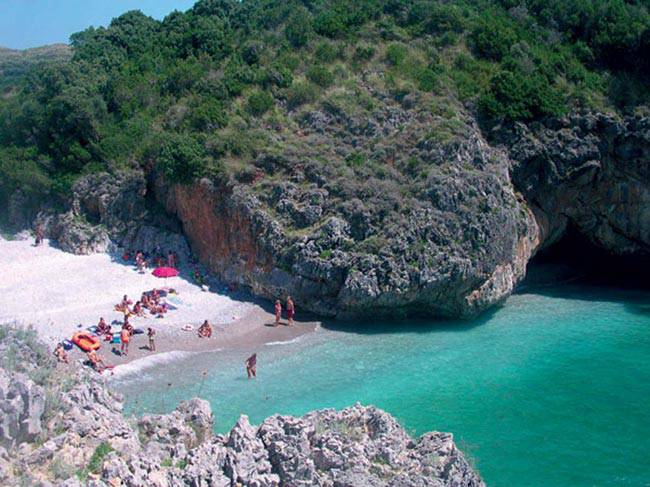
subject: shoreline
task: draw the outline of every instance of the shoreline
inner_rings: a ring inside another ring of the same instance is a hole
[[[148,326],[156,329],[155,352],[149,351],[146,333],[132,335],[127,357],[119,353],[120,345],[102,341],[98,354],[110,368],[101,375],[107,377],[127,364],[160,363],[162,354],[202,353],[221,350],[251,352],[269,343],[282,343],[291,342],[318,329],[321,323],[317,321],[296,321],[290,328],[283,319],[280,326],[273,326],[275,315],[265,310],[262,301],[238,294],[203,291],[199,285],[181,276],[163,281],[151,276],[149,270],[144,274],[138,273],[130,262],[122,262],[109,254],[101,253],[81,256],[66,253],[45,241],[43,245],[35,247],[32,240],[6,240],[0,237],[0,265],[9,269],[8,275],[0,285],[0,325],[14,323],[21,326],[34,328],[38,335],[53,351],[56,343],[96,324],[101,315],[118,332],[123,315],[113,309],[124,294],[136,299],[142,292],[154,288],[173,287],[179,293],[168,300],[175,306],[161,320],[149,315],[131,318],[133,326],[146,331]],[[68,353],[69,364],[60,363],[61,367],[77,368],[84,362],[86,354],[75,345]],[[198,325],[206,319],[214,326],[212,338],[199,338],[197,334]],[[193,331],[185,331],[181,328],[189,323],[193,326]]]
[[[278,327],[273,326],[274,316],[260,308],[254,307],[244,316],[226,326],[213,325],[213,336],[209,338],[198,338],[196,329],[190,332],[162,329],[156,336],[156,352],[151,352],[148,348],[148,339],[146,335],[133,335],[127,357],[112,352],[119,349],[119,344],[113,344],[111,348],[104,345],[100,350],[100,356],[106,363],[115,367],[101,374],[109,379],[114,375],[122,376],[122,367],[129,365],[141,365],[143,369],[149,367],[148,363],[156,363],[156,357],[173,353],[177,359],[191,354],[224,351],[233,352],[242,351],[242,362],[247,357],[243,355],[256,351],[263,346],[293,343],[305,335],[315,332],[321,327],[319,322],[302,322],[294,321],[294,326],[287,326],[284,319]],[[83,358],[81,351],[77,350],[70,356],[72,365],[76,357]]]

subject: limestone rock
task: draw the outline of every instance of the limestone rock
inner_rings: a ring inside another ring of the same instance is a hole
[[[0,367],[0,446],[9,449],[16,448],[23,443],[33,442],[42,431],[41,419],[45,406],[45,394],[43,388],[37,385],[23,373],[10,373]]]

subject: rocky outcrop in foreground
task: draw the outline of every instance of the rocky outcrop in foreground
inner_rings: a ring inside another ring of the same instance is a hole
[[[171,414],[128,419],[122,415],[122,401],[96,377],[80,372],[73,376],[56,369],[33,338],[11,330],[0,342],[0,351],[17,359],[3,360],[0,370],[0,485],[129,486],[340,486],[429,486],[478,487],[484,485],[447,433],[428,433],[417,439],[411,438],[393,417],[379,409],[359,405],[339,411],[331,410],[316,411],[302,417],[274,416],[253,427],[244,415],[227,435],[213,435],[213,416],[208,402],[197,398],[182,404]]]

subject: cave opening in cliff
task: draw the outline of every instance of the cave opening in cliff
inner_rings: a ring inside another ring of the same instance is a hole
[[[587,281],[593,284],[640,288],[650,288],[650,257],[635,255],[616,255],[596,245],[575,228],[570,226],[559,241],[540,251],[528,264],[526,283],[533,284],[572,281]]]

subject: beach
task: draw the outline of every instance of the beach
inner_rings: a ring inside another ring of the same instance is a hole
[[[149,327],[155,328],[156,353],[148,350],[148,337],[144,334],[133,335],[127,357],[119,354],[119,344],[102,343],[99,353],[103,360],[116,371],[129,362],[131,370],[187,353],[220,350],[242,350],[243,355],[269,342],[290,341],[304,334],[314,331],[319,325],[314,322],[296,322],[294,326],[273,326],[274,316],[257,303],[245,298],[231,296],[224,292],[205,291],[182,273],[177,277],[162,279],[154,277],[149,268],[144,274],[138,273],[132,262],[126,262],[120,257],[104,254],[81,256],[65,253],[46,242],[37,248],[32,240],[7,240],[0,238],[0,265],[4,272],[0,285],[0,324],[15,323],[25,326],[33,326],[45,343],[53,347],[61,340],[71,338],[74,333],[97,324],[101,316],[112,326],[114,331],[119,331],[123,315],[113,309],[125,294],[133,301],[138,300],[142,292],[154,289],[172,288],[177,292],[167,297],[167,302],[174,307],[161,318],[156,318],[147,312],[145,317],[131,317],[133,327],[145,330]],[[213,326],[212,338],[198,338],[196,329],[206,318]],[[86,356],[75,346],[69,353],[71,364],[75,366]],[[182,330],[187,324],[192,325],[193,331]]]

